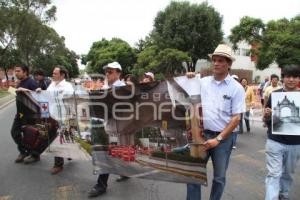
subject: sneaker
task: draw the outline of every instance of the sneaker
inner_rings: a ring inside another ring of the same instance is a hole
[[[54,167],[56,166],[54,166],[51,170],[51,174],[54,175],[58,174],[59,173],[63,170],[63,166]]]
[[[232,149],[236,149],[236,146],[233,146]]]
[[[15,159],[15,163],[21,163],[25,160],[23,159],[28,155],[23,154],[19,154],[17,158]]]
[[[106,187],[100,186],[97,184],[88,192],[88,196],[89,198],[96,197],[97,197],[105,193],[106,193]]]
[[[126,176],[119,176],[116,180],[117,182],[121,182],[126,181],[130,178]]]
[[[37,157],[30,155],[24,158],[24,164],[28,164],[36,162],[40,160],[40,157],[39,156]]]

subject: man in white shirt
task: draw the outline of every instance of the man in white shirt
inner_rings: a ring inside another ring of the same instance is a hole
[[[117,62],[112,62],[103,67],[105,71],[105,83],[104,87],[109,87],[109,88],[125,86],[126,84],[122,81],[120,79],[122,69],[121,65]],[[105,193],[106,191],[109,174],[99,174],[97,182],[97,184],[89,191],[88,196],[91,197],[96,197]],[[119,180],[120,181],[128,179],[127,177],[120,176],[117,181]],[[106,127],[105,127],[106,132],[108,130],[106,129],[111,127]]]
[[[229,163],[230,156],[233,145],[232,133],[239,123],[241,113],[245,112],[245,92],[241,85],[230,76],[229,72],[233,61],[234,61],[233,52],[229,46],[221,44],[215,49],[214,53],[209,55],[212,61],[213,76],[208,76],[201,79],[201,89],[200,93],[201,97],[203,116],[203,124],[204,128],[203,133],[206,141],[203,145],[204,150],[206,150],[208,154],[207,159],[211,158],[213,167],[213,178],[210,196],[209,200],[220,200],[224,191],[226,180],[226,173]],[[187,200],[201,200],[201,186],[196,184],[187,184]]]
[[[63,119],[66,115],[62,99],[64,95],[72,95],[74,91],[72,84],[66,81],[67,76],[68,78],[68,74],[67,70],[60,66],[58,66],[54,68],[52,76],[52,81],[47,90],[50,94],[50,95],[54,95],[55,103],[55,109],[50,109],[50,115],[55,116],[56,116],[60,119],[61,123],[60,124],[64,123],[63,122],[62,118]],[[53,175],[58,173],[62,171],[63,169],[64,162],[64,158],[62,157],[55,156],[54,161],[54,165],[52,169],[51,168],[51,172]]]

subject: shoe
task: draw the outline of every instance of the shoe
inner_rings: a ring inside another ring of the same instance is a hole
[[[90,198],[99,196],[105,193],[106,193],[106,187],[100,186],[97,184],[88,192],[88,197]]]
[[[247,129],[248,134],[250,131],[250,129]]]
[[[67,158],[68,161],[72,161],[72,158]]]
[[[116,180],[117,182],[121,182],[126,181],[130,178],[126,176],[119,176]]]
[[[232,149],[236,149],[236,146],[233,146]]]
[[[22,163],[23,162],[25,157],[27,157],[27,155],[23,154],[19,154],[17,158],[15,159],[15,163]]]
[[[51,174],[54,175],[59,173],[63,170],[63,166],[58,166],[60,167],[53,167],[51,170]]]
[[[30,155],[24,158],[24,164],[30,164],[36,162],[40,160],[40,157],[39,156],[37,157]]]

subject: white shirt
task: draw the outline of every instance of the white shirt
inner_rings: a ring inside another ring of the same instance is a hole
[[[245,112],[246,107],[245,104],[245,92],[242,86],[229,75],[222,81],[216,81],[213,76],[205,77],[201,79],[201,96],[203,115],[203,122],[204,128],[212,131],[221,132],[229,123],[233,115]]]
[[[54,118],[62,123],[64,122],[67,116],[66,107],[65,102],[64,104],[63,99],[64,97],[73,95],[74,90],[72,84],[68,82],[65,79],[61,81],[57,83],[58,82],[52,81],[51,83],[47,89],[48,94],[50,98],[49,99],[49,110],[50,116]]]

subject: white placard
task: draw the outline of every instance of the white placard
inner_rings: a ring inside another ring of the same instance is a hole
[[[272,127],[272,132],[273,134],[284,135],[300,135],[300,118],[299,114],[300,106],[300,92],[273,92],[271,97],[272,103],[271,101],[272,107],[272,121],[271,125]]]

